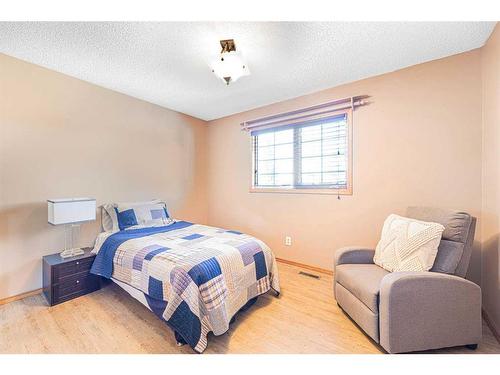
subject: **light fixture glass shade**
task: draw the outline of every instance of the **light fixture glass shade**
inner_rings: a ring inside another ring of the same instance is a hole
[[[250,71],[239,54],[235,50],[230,52],[222,53],[217,60],[212,63],[211,66],[213,73],[227,84],[234,82],[243,76],[249,75]]]

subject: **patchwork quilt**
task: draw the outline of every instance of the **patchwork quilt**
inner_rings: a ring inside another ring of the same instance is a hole
[[[94,251],[97,255],[90,272],[108,278],[113,278],[130,285],[143,292],[152,311],[174,329],[177,338],[188,344],[197,352],[203,352],[207,345],[207,334],[212,331],[216,336],[227,332],[232,317],[250,301],[273,288],[278,294],[280,290],[278,272],[274,255],[262,241],[237,231],[228,230],[180,221],[166,226],[125,230],[114,233],[103,233],[98,237]]]

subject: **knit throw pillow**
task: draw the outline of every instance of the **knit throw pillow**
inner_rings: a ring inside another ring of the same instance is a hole
[[[441,224],[430,222],[424,222],[391,214],[385,221],[383,226],[381,238],[376,248],[374,259],[374,263],[390,272],[405,271],[429,271],[432,267],[437,254],[438,248],[444,228]]]

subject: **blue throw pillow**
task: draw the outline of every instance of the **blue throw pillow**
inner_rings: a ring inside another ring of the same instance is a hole
[[[118,220],[119,230],[123,230],[131,226],[138,225],[138,222],[135,213],[133,209],[128,209],[121,212],[119,212],[117,208],[115,208]]]

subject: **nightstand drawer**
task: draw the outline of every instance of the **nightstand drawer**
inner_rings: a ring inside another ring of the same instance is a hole
[[[93,256],[92,258],[80,259],[65,263],[60,264],[54,267],[53,268],[52,282],[56,283],[60,282],[63,278],[84,272],[88,274],[91,268],[94,258]]]
[[[81,295],[86,294],[99,289],[99,279],[97,276],[86,273],[82,273],[74,275],[65,278],[59,283],[53,285],[52,290],[54,301],[54,303],[58,303],[68,299],[67,296],[72,298],[77,295]]]
[[[43,257],[43,292],[51,306],[82,296],[95,291],[101,288],[101,277],[89,273],[96,255],[91,252],[91,248],[84,248],[84,254],[70,258],[62,258],[59,253],[48,255]]]

